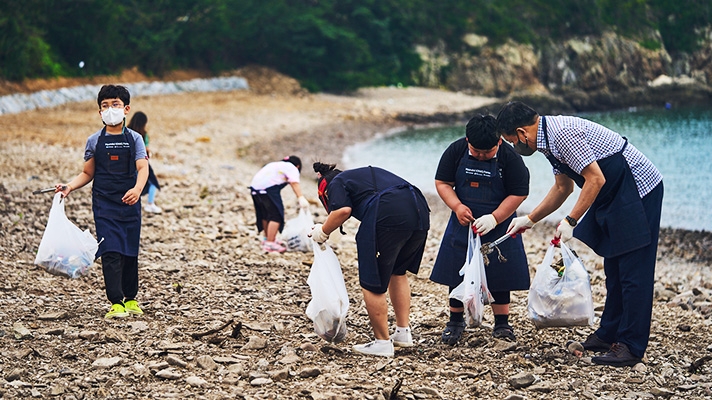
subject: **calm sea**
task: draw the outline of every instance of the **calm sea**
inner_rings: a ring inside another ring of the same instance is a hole
[[[581,114],[580,116],[597,122],[625,136],[656,165],[664,177],[665,193],[661,226],[694,230],[712,230],[712,110],[693,109],[651,110],[636,110]],[[353,146],[346,150],[342,167],[351,168],[369,165],[379,166],[398,174],[424,191],[435,193],[434,174],[442,152],[451,142],[464,135],[464,126],[459,126],[405,131]],[[524,157],[531,174],[530,195],[520,208],[520,213],[530,211],[546,194],[554,181],[549,163],[542,154],[536,153],[529,157]],[[579,192],[578,188],[557,213],[551,215],[548,219],[552,221],[560,221],[572,207]]]

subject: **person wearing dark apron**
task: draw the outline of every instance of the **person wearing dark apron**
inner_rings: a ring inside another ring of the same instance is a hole
[[[352,216],[361,222],[356,238],[358,258],[359,279],[366,307],[376,340],[353,347],[354,351],[363,354],[390,357],[394,356],[394,347],[414,347],[409,321],[410,307],[410,288],[406,272],[417,274],[425,247],[429,225],[429,208],[426,200],[418,188],[388,171],[375,167],[358,168],[341,172],[333,165],[316,162],[313,167],[319,179],[319,197],[329,216],[324,223],[315,225],[309,235],[319,244],[324,243],[332,232],[337,229]],[[394,335],[389,334],[386,292],[388,293],[396,315],[396,326]]]
[[[442,155],[436,174],[436,190],[447,206],[452,210],[430,278],[434,282],[448,286],[451,293],[464,279],[458,274],[465,262],[468,243],[468,229],[476,230],[481,236],[482,243],[491,242],[504,235],[509,222],[516,216],[515,210],[528,195],[529,181],[528,171],[521,158],[509,145],[503,145],[495,130],[495,117],[478,114],[469,121],[466,128],[466,137],[453,142]],[[486,272],[488,287],[494,298],[492,306],[494,317],[493,337],[514,341],[515,335],[508,319],[509,314],[510,292],[514,290],[527,290],[529,286],[528,264],[521,237],[507,240],[498,246],[507,262],[500,261],[496,254],[490,256]],[[441,337],[443,343],[453,345],[459,341],[465,328],[463,302],[449,298],[450,318]]]
[[[85,153],[85,163],[83,171],[68,184],[57,184],[57,191],[61,191],[65,196],[93,180],[92,203],[97,237],[100,242],[96,257],[101,257],[107,297],[113,305],[104,318],[116,318],[125,317],[130,314],[139,315],[144,314],[136,300],[139,286],[138,273],[138,258],[141,223],[141,210],[140,197],[148,176],[148,163],[143,142],[140,134],[124,127],[125,116],[129,111],[130,94],[124,86],[106,85],[101,88],[97,99],[103,121],[106,127],[88,138]]]
[[[572,210],[557,226],[554,236],[566,242],[575,236],[604,259],[607,295],[599,328],[581,343],[585,350],[606,353],[591,359],[595,364],[617,366],[632,366],[642,361],[649,341],[652,311],[654,277],[663,193],[662,175],[652,163],[624,137],[596,123],[579,118],[563,116],[540,116],[530,107],[520,102],[511,102],[504,106],[498,116],[498,129],[506,139],[514,143],[520,154],[528,155],[541,151],[551,163],[555,174],[555,184],[539,205],[527,216],[514,218],[507,232],[513,234],[521,233],[560,207],[573,190],[574,183],[582,189]]]

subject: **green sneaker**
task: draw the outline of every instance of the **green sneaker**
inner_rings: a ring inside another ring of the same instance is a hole
[[[129,314],[122,304],[112,304],[111,309],[105,316],[106,319],[117,318],[122,318],[127,317],[130,315]]]
[[[129,300],[124,303],[124,306],[125,310],[128,314],[139,315],[143,315],[144,313],[139,306],[137,301],[135,300]]]

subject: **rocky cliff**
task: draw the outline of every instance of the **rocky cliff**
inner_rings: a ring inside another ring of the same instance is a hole
[[[485,37],[469,34],[464,36],[465,50],[457,53],[449,52],[442,46],[429,47],[420,46],[416,49],[424,62],[415,79],[420,86],[441,87],[469,94],[535,101],[549,112],[564,112],[621,108],[637,106],[653,106],[704,105],[712,103],[712,35],[696,53],[670,55],[663,46],[657,49],[646,48],[636,41],[610,32],[597,37],[590,36],[558,41],[553,40],[538,46],[510,42],[500,45],[490,45]]]

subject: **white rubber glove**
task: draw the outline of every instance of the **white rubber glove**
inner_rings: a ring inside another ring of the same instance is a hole
[[[298,203],[300,208],[303,209],[308,209],[309,206],[309,202],[308,201],[304,196],[300,196],[299,198],[298,196]]]
[[[558,224],[554,238],[560,238],[562,242],[567,242],[573,238],[573,232],[574,226],[573,228],[565,218]]]
[[[530,219],[528,215],[524,215],[526,216],[518,217],[514,218],[510,224],[506,233],[511,236],[515,236],[522,233],[526,230],[529,229],[536,224]]]
[[[474,225],[476,229],[476,233],[482,236],[488,233],[497,226],[497,222],[495,218],[492,214],[488,214],[482,216],[474,221]]]
[[[317,224],[312,227],[312,231],[307,235],[310,237],[319,244],[323,244],[329,237],[329,235],[324,232],[322,226],[323,228],[323,224]]]

